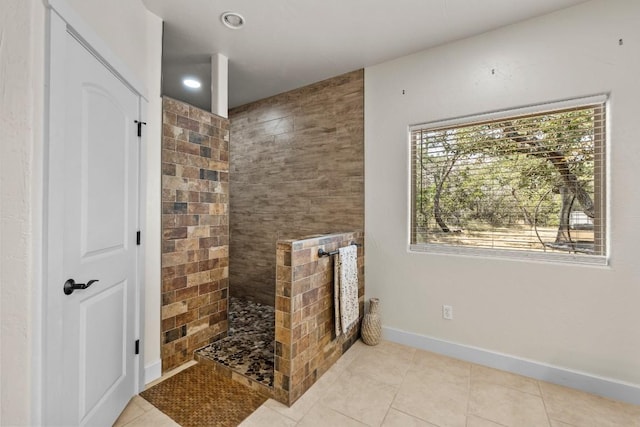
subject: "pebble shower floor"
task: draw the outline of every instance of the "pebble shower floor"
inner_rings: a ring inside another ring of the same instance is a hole
[[[270,387],[273,387],[274,367],[275,314],[274,307],[232,297],[229,303],[229,335],[197,351],[198,355],[225,365],[233,370]]]

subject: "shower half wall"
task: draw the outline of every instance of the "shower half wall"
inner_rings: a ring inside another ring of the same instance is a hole
[[[275,365],[273,396],[280,402],[291,405],[299,398],[347,351],[360,335],[360,320],[364,312],[364,247],[363,232],[345,232],[306,237],[296,240],[280,240],[277,244],[277,267],[275,325]],[[355,327],[345,334],[335,337],[334,284],[334,259],[330,256],[319,256],[318,250],[322,249],[327,252],[335,251],[353,243],[358,244],[358,303],[360,315]]]
[[[230,295],[274,306],[275,300],[276,266],[274,251],[278,240],[297,238],[304,235],[325,234],[347,230],[364,231],[364,70],[359,70],[233,109],[229,113],[231,134],[230,151]]]

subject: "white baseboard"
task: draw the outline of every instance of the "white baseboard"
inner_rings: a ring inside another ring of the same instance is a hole
[[[640,405],[640,390],[639,386],[550,365],[470,346],[445,341],[389,327],[383,327],[383,336],[387,340],[482,365],[556,384],[613,399],[637,405]]]
[[[145,376],[144,374],[145,381],[145,385],[161,377],[162,373],[162,365],[161,358],[145,366]]]

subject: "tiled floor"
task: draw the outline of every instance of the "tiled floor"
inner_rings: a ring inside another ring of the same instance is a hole
[[[147,426],[162,427],[181,427],[169,417],[163,413],[143,398],[136,394],[131,400],[114,424],[114,427],[143,427]],[[166,373],[159,379],[147,384],[146,390],[162,381],[195,364],[195,361],[190,361],[173,370]]]
[[[266,305],[232,297],[229,303],[229,335],[197,351],[198,355],[217,362],[229,367],[233,370],[257,381],[269,387],[273,387],[274,368],[275,314],[274,308]]]
[[[315,385],[290,408],[270,399],[240,425],[244,427],[301,426],[423,426],[498,427],[502,426],[531,427],[608,427],[640,427],[640,407],[606,399],[574,390],[387,342],[371,348],[358,341]],[[167,426],[176,424],[138,397],[135,397],[122,415],[119,426]]]
[[[140,396],[181,425],[188,427],[213,426],[220,427],[235,427],[254,412],[269,399],[267,395],[251,388],[214,368],[211,363],[204,362],[194,365],[142,392]]]

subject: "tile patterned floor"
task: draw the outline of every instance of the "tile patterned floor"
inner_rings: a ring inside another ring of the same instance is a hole
[[[274,367],[275,313],[273,307],[266,305],[232,297],[229,303],[229,333],[227,337],[197,351],[198,355],[225,365],[233,370],[270,387],[273,387]]]
[[[235,427],[268,400],[268,396],[252,389],[214,370],[209,363],[199,363],[140,393],[142,397],[182,426],[187,427],[215,426],[222,427]]]
[[[299,400],[290,408],[270,399],[240,425],[244,427],[287,425],[308,426],[414,426],[467,427],[569,427],[640,426],[640,406],[625,404],[563,387],[389,342],[384,341],[376,347],[370,347],[358,342]]]
[[[567,388],[384,341],[375,347],[369,347],[359,341],[290,408],[270,399],[241,423],[242,427],[303,426],[353,426],[498,427],[640,427],[640,407],[611,400]],[[146,425],[164,426],[166,421],[155,408],[138,408],[140,397],[135,397],[123,414],[127,422],[116,425],[131,427]]]

